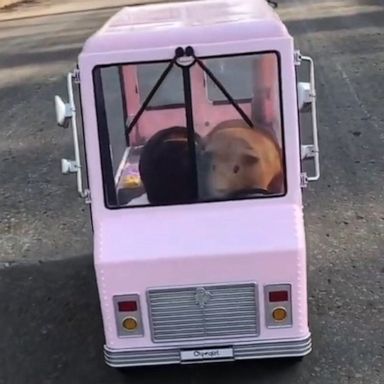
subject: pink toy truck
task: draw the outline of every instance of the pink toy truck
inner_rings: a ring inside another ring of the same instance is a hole
[[[305,230],[303,218],[302,189],[309,181],[319,179],[314,72],[313,61],[295,50],[293,38],[272,6],[265,0],[203,0],[124,7],[86,41],[74,71],[68,74],[68,104],[56,95],[55,104],[58,125],[73,128],[75,160],[62,159],[62,173],[76,173],[79,194],[90,204],[94,239],[94,261],[105,334],[104,354],[107,365],[119,367],[282,357],[301,357],[312,351],[307,312],[307,271]],[[80,111],[86,163],[81,164],[76,109]],[[306,66],[306,81],[298,81],[298,70]],[[311,136],[310,144],[303,144],[303,135]],[[87,172],[85,189],[83,179],[84,165]]]

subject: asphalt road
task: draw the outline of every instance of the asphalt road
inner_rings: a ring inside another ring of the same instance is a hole
[[[67,1],[63,10],[48,7],[53,1],[44,0],[36,4],[28,2],[24,17],[15,19],[23,9],[0,13],[0,143],[0,384],[91,383],[257,383],[292,384],[361,383],[378,384],[384,382],[384,302],[383,281],[384,275],[383,240],[384,218],[383,189],[384,163],[383,152],[384,130],[383,86],[384,66],[384,6],[381,0],[348,0],[280,1],[279,11],[296,39],[296,46],[315,59],[316,63],[322,178],[305,191],[305,209],[309,256],[310,322],[313,335],[313,352],[300,363],[294,365],[281,361],[257,361],[233,364],[135,369],[123,374],[105,366],[102,354],[103,337],[92,260],[91,236],[88,209],[76,196],[74,177],[60,175],[60,158],[70,156],[72,152],[71,135],[55,126],[53,99],[54,94],[65,95],[65,73],[72,68],[84,39],[117,9],[109,7],[119,2],[94,1],[89,11],[77,11],[78,5]],[[51,9],[51,16],[35,16]],[[103,8],[94,11],[96,3]]]

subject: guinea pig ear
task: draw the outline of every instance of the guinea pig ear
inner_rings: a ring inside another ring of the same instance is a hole
[[[244,165],[251,166],[257,164],[260,160],[261,159],[257,156],[253,154],[243,154],[241,160],[242,158],[242,162]]]

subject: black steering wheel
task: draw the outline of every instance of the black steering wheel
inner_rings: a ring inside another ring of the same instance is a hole
[[[261,194],[262,195],[270,195],[274,193],[262,188],[251,188],[249,189],[245,189],[232,193],[230,197],[235,199],[237,198],[248,197],[251,195]]]

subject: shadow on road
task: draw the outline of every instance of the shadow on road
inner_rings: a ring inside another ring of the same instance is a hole
[[[91,256],[87,255],[67,260],[16,266],[0,270],[0,353],[1,359],[0,384],[27,383],[31,384],[58,383],[84,384],[89,383],[122,383],[128,381],[134,383],[205,383],[221,382],[230,383],[247,382],[245,371],[252,370],[260,383],[283,383],[288,369],[292,375],[299,374],[299,364],[282,360],[260,361],[218,365],[169,366],[153,368],[134,368],[122,372],[105,366],[102,349],[104,341],[95,276]]]
[[[351,30],[366,28],[383,25],[384,15],[384,11],[371,11],[373,12],[360,13],[349,15],[340,15],[312,18],[309,14],[308,18],[296,20],[287,20],[286,23],[288,30],[293,31],[295,36],[301,34],[321,32],[329,32],[348,29]]]
[[[384,7],[384,4],[382,0],[358,0],[359,4],[374,6],[380,6]]]
[[[6,17],[4,14],[0,19],[0,26],[2,22],[6,22],[21,21],[21,22],[35,19],[38,19],[42,17],[46,17],[53,18],[57,16],[69,16],[73,14],[79,15],[80,14],[90,14],[90,13],[94,14],[100,12],[107,12],[112,13],[117,10],[121,8],[121,6],[114,6],[110,7],[106,6],[104,7],[100,7],[96,9],[91,10],[87,9],[80,10],[66,11],[61,11],[49,13],[45,14],[44,11],[41,11],[37,14],[30,14],[26,13],[25,16],[19,16],[13,13],[13,9],[10,9],[9,11],[10,17]]]
[[[134,368],[121,371],[110,368],[104,363],[102,350],[104,339],[94,270],[91,254],[66,260],[15,266],[0,270],[0,367],[0,383],[9,384],[23,383],[34,384],[53,383],[57,384],[136,383],[165,383],[169,384],[192,383],[204,384],[223,383],[233,384],[241,383],[284,384],[288,382],[297,384],[320,383],[337,383],[332,378],[352,377],[356,368],[360,371],[366,367],[359,367],[359,355],[364,353],[372,357],[372,363],[378,355],[377,347],[364,338],[364,329],[351,334],[351,322],[368,321],[363,304],[370,305],[371,312],[379,304],[378,300],[369,302],[363,297],[354,296],[353,302],[347,297],[353,290],[358,295],[359,288],[342,279],[338,281],[324,280],[320,276],[331,276],[331,270],[337,274],[349,269],[358,274],[359,270],[339,262],[312,272],[310,278],[311,292],[310,301],[311,327],[314,345],[314,351],[300,362],[281,359],[248,361],[235,363],[201,365]],[[374,322],[368,326],[378,332],[380,325]],[[351,306],[355,306],[355,313],[351,314]],[[372,271],[367,276],[373,276]]]
[[[346,383],[361,384],[365,378],[372,384],[382,382],[382,366],[384,347],[381,338],[384,314],[382,303],[383,288],[382,235],[382,183],[379,178],[383,175],[380,114],[382,94],[380,56],[382,39],[373,34],[352,33],[354,29],[383,25],[384,12],[375,12],[364,15],[334,16],[308,20],[304,29],[301,21],[288,22],[300,39],[313,42],[310,51],[318,61],[319,120],[323,176],[309,199],[308,220],[310,287],[309,308],[314,345],[314,351],[299,364],[293,365],[283,361],[256,361],[233,364],[133,369],[123,374],[106,366],[103,360],[102,348],[104,340],[92,258],[88,255],[61,260],[0,269],[0,384],[7,384],[81,384],[157,383],[164,384],[239,384],[303,384]],[[109,11],[83,13],[82,21],[74,29],[64,14],[35,21],[19,20],[0,24],[0,43],[4,50],[1,59],[2,81],[8,84],[1,88],[0,109],[2,113],[2,126],[0,132],[0,165],[1,235],[9,235],[9,250],[1,241],[0,256],[21,257],[42,260],[89,252],[83,241],[89,234],[84,227],[88,221],[87,208],[77,199],[74,180],[60,176],[59,160],[72,154],[71,133],[59,131],[54,122],[53,95],[65,95],[65,74],[76,60],[77,46],[106,19]],[[320,34],[305,36],[305,32],[351,30],[349,35],[318,38]],[[20,68],[38,66],[41,70],[28,77]],[[373,53],[377,55],[376,61],[367,60],[366,55]],[[338,71],[332,60],[337,60],[344,72]],[[48,73],[49,65],[59,65]]]
[[[104,12],[95,12],[82,19],[81,24],[75,28],[64,18],[41,19],[30,24],[19,20],[7,23],[0,23],[0,45],[5,48],[0,61],[0,86],[1,90],[0,109],[3,113],[0,134],[0,195],[2,219],[0,221],[0,261],[23,260],[43,260],[49,258],[62,258],[89,251],[91,245],[87,241],[89,233],[89,207],[85,206],[76,193],[76,182],[73,176],[64,177],[60,170],[60,159],[73,157],[73,140],[70,132],[56,126],[53,99],[57,93],[67,99],[66,80],[66,73],[73,69],[82,43],[109,15]]]

